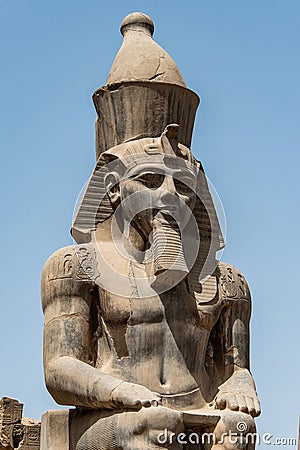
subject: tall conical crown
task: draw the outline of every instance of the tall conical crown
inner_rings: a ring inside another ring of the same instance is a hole
[[[186,88],[186,86],[181,74],[174,60],[153,40],[152,36],[154,32],[154,25],[150,17],[142,13],[132,13],[125,17],[122,22],[120,30],[124,38],[123,43],[114,61],[106,81],[108,85],[128,81],[151,81],[175,84]]]
[[[196,112],[199,102],[199,97],[193,92],[187,88],[174,60],[153,39],[154,26],[150,17],[142,13],[136,12],[126,16],[121,25],[121,32],[124,37],[123,43],[113,63],[107,79],[107,85],[94,92],[93,99],[98,115],[96,130],[97,135],[96,146],[97,159],[103,151],[123,142],[143,137],[159,137],[167,125],[171,123],[176,123],[180,125],[179,141],[190,148],[193,126]]]

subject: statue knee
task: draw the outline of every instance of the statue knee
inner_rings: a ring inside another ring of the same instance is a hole
[[[237,448],[243,450],[251,450],[255,448],[256,430],[254,419],[247,413],[225,410],[221,413],[221,418],[216,427],[214,432],[215,440],[215,445],[213,445],[212,450],[226,449],[227,450],[236,450]]]
[[[182,450],[182,445],[178,443],[177,436],[184,431],[184,427],[182,417],[180,413],[163,407],[151,407],[149,408],[143,408],[137,412],[128,412],[119,416],[119,423],[118,421],[119,430],[126,434],[128,445],[126,449],[137,448],[145,449],[162,448],[176,450]]]

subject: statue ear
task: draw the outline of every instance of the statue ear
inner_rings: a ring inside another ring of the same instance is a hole
[[[116,208],[120,203],[120,189],[119,182],[120,178],[118,173],[116,172],[111,172],[106,175],[104,179],[105,189],[113,207]]]

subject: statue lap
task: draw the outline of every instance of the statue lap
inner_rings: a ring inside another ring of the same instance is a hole
[[[255,434],[255,424],[253,418],[246,413],[225,410],[216,412],[221,416],[216,426],[209,426],[205,424],[197,426],[185,426],[182,413],[168,408],[160,407],[150,407],[135,411],[124,411],[120,410],[108,411],[97,410],[88,412],[75,411],[72,417],[70,427],[70,450],[128,450],[162,448],[176,450],[217,450],[226,449],[231,450],[236,449],[238,440],[238,448],[248,450],[254,450],[254,444],[251,438],[246,438]],[[238,429],[241,423],[245,424],[245,434]]]

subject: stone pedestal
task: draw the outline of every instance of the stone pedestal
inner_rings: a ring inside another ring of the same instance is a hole
[[[41,428],[41,450],[69,450],[70,447],[69,436],[70,418],[72,414],[72,410],[51,410],[44,413],[42,417]]]

